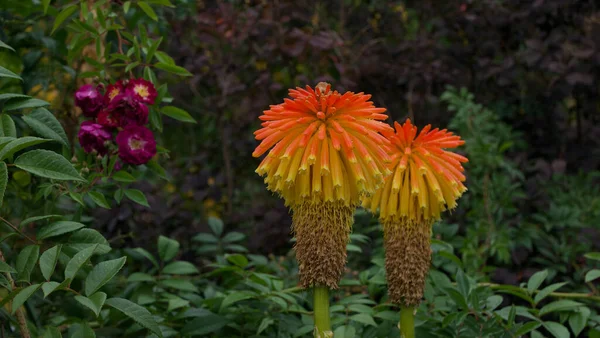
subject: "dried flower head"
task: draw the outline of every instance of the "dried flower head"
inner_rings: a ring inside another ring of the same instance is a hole
[[[389,141],[379,133],[392,130],[390,126],[380,121],[387,119],[384,108],[376,108],[370,100],[371,96],[361,93],[347,92],[343,94],[331,90],[330,84],[320,83],[314,89],[310,87],[291,89],[289,93],[291,99],[285,99],[283,103],[271,106],[261,117],[263,128],[255,132],[256,139],[262,141],[252,155],[256,157],[270,151],[256,171],[259,175],[264,176],[269,190],[279,193],[284,199],[287,205],[292,205],[307,201],[343,201],[348,205],[358,204],[360,196],[373,194],[380,185],[388,172],[384,163],[389,160],[388,149]]]

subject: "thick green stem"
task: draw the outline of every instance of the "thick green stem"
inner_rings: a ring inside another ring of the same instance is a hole
[[[329,289],[324,286],[316,286],[313,288],[314,294],[314,312],[315,332],[314,334],[316,338],[332,337],[332,334],[330,321],[329,302]]]
[[[400,313],[400,329],[402,338],[415,338],[414,327],[414,307],[408,307],[402,306]]]

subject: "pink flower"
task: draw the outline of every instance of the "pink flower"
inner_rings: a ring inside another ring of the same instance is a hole
[[[155,100],[157,96],[157,92],[153,84],[147,80],[141,79],[131,79],[127,85],[126,91],[132,93],[138,100],[142,102],[150,105],[154,104]]]
[[[106,104],[109,104],[114,98],[120,94],[124,93],[125,87],[122,80],[118,80],[116,83],[108,85],[107,88],[106,92],[104,97]]]
[[[119,126],[119,121],[117,117],[110,111],[105,109],[100,112],[97,117],[97,123],[105,127],[110,128],[115,128]]]
[[[126,127],[117,135],[116,140],[119,150],[119,157],[126,163],[138,165],[147,163],[156,153],[156,142],[152,133],[147,127],[131,125]]]
[[[91,121],[84,121],[81,125],[78,135],[79,141],[85,152],[89,153],[95,150],[101,155],[105,155],[107,152],[107,142],[110,142],[112,138],[112,133],[106,128],[99,124],[95,123]]]
[[[149,114],[148,107],[136,98],[133,93],[127,92],[115,96],[106,109],[111,113],[113,118],[117,120],[120,127],[125,127],[131,125],[144,125],[148,123],[148,116]]]
[[[95,118],[100,110],[103,108],[104,101],[102,95],[95,86],[90,84],[79,87],[75,94],[75,105],[81,108],[84,116],[91,118]]]

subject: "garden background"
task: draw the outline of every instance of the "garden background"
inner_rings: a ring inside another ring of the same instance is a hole
[[[261,160],[250,156],[257,145],[253,132],[260,127],[259,115],[272,104],[283,102],[289,88],[326,81],[339,91],[369,92],[376,106],[385,107],[393,122],[410,118],[419,128],[427,124],[457,132],[467,143],[458,151],[466,156],[467,191],[455,209],[434,226],[434,256],[424,301],[417,313],[417,337],[600,337],[598,280],[600,252],[600,97],[598,77],[600,69],[600,9],[594,0],[472,1],[384,1],[380,0],[290,1],[193,1],[189,0],[121,1],[19,1],[1,0],[0,5],[0,40],[11,48],[0,49],[0,65],[23,78],[19,83],[0,77],[0,95],[11,92],[43,99],[63,127],[70,146],[56,153],[75,155],[81,112],[74,106],[73,94],[82,85],[105,75],[142,77],[169,86],[159,97],[171,107],[149,121],[162,148],[156,161],[136,168],[121,182],[145,197],[113,194],[99,202],[97,195],[48,192],[50,179],[37,177],[9,165],[10,177],[0,215],[9,223],[22,225],[17,233],[35,234],[44,223],[22,221],[33,216],[57,214],[97,231],[108,242],[89,242],[113,248],[91,260],[97,262],[126,257],[110,282],[103,286],[106,293],[128,300],[150,312],[142,319],[100,304],[96,311],[71,292],[53,293],[35,289],[23,302],[33,336],[55,337],[122,336],[295,337],[312,335],[312,299],[296,286],[298,269],[291,243],[291,217],[282,200],[265,189],[262,179],[254,171]],[[357,211],[348,251],[347,271],[339,290],[331,294],[334,337],[399,337],[397,309],[386,300],[381,225],[363,209]],[[30,271],[17,287],[27,288],[43,270],[17,261],[29,243],[4,224],[1,247],[8,265]],[[18,336],[18,323],[9,304],[18,294],[11,284],[0,291],[2,336]],[[32,135],[22,114],[10,113],[19,135]],[[82,281],[94,265],[82,264]],[[110,52],[127,56],[111,61]],[[60,237],[56,243],[70,243],[70,238]],[[11,101],[2,101],[7,115]],[[122,27],[103,26],[111,20]],[[65,252],[65,266],[73,253]]]

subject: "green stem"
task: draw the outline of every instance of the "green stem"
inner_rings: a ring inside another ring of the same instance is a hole
[[[329,303],[329,288],[322,286],[316,286],[313,288],[314,294],[314,311],[315,333],[315,338],[331,337],[332,335],[330,320]]]
[[[402,338],[415,338],[414,327],[414,307],[410,307],[402,306],[400,313],[400,329]]]

